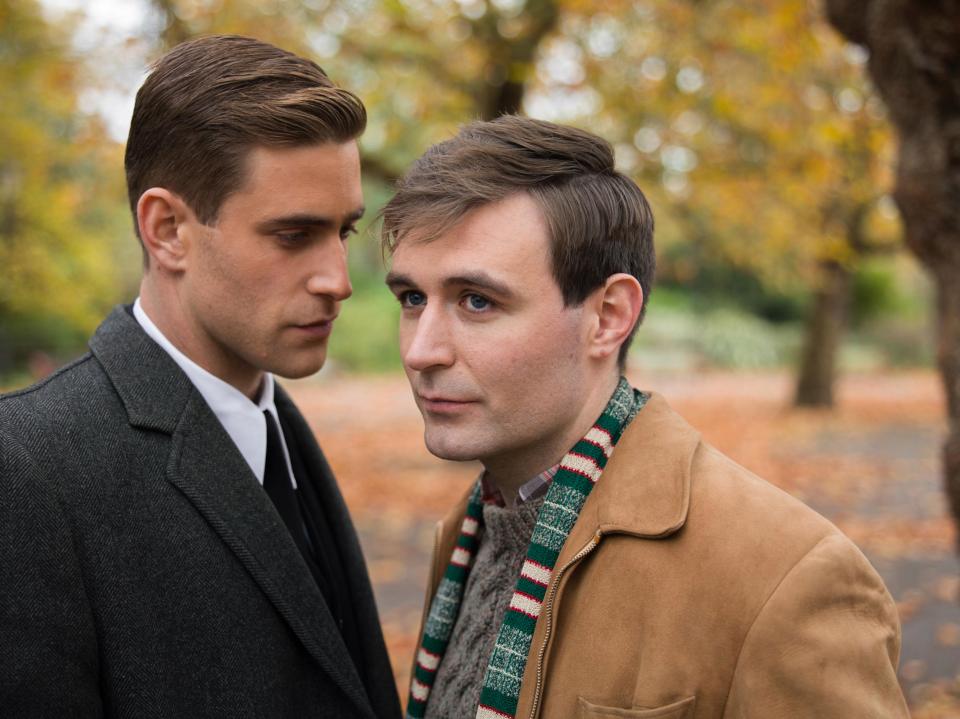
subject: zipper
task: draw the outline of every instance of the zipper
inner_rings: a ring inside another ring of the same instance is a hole
[[[602,535],[602,531],[598,530],[589,542],[566,563],[561,567],[554,577],[544,606],[545,614],[545,634],[538,655],[535,691],[530,712],[529,719],[535,719],[538,712],[543,686],[543,662],[552,630],[552,608],[563,574],[572,566],[580,561],[589,554],[599,545]]]

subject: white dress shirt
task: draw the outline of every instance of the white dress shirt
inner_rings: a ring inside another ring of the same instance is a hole
[[[151,320],[144,310],[138,296],[133,307],[133,315],[149,337],[160,345],[184,372],[214,413],[261,484],[264,478],[267,444],[265,410],[270,412],[277,424],[288,470],[293,487],[297,486],[291,465],[289,454],[274,402],[275,381],[272,374],[264,373],[258,402],[254,402],[237,389],[199,366],[174,346]]]

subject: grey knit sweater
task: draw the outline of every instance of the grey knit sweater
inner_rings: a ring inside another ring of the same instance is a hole
[[[426,711],[426,719],[472,719],[476,713],[486,668],[524,560],[540,509],[544,501],[542,497],[519,506],[506,508],[490,504],[483,505],[483,534],[464,592],[463,602],[447,648],[439,668]]]

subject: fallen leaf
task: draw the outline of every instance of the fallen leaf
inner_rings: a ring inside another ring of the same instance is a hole
[[[960,624],[952,623],[949,623],[938,626],[936,634],[937,642],[943,646],[952,647],[960,646]]]
[[[910,682],[915,682],[922,678],[926,671],[927,665],[926,661],[919,659],[913,659],[904,663],[900,670],[900,676],[904,679]]]
[[[949,603],[955,603],[960,601],[960,577],[956,576],[944,576],[937,581],[934,594],[942,601]]]

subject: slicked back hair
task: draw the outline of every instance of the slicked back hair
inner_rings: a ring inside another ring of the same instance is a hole
[[[246,157],[254,147],[293,147],[325,142],[346,142],[359,136],[366,127],[366,112],[361,100],[351,93],[335,86],[318,64],[253,38],[221,35],[195,39],[176,46],[156,63],[137,94],[125,155],[125,166],[129,200],[137,233],[136,206],[142,193],[152,187],[164,187],[182,197],[204,224],[213,224],[225,199],[244,185]]]
[[[418,241],[431,241],[455,226],[470,210],[502,200],[518,192],[525,192],[538,204],[548,229],[551,251],[552,273],[567,306],[578,306],[613,274],[626,273],[638,279],[644,294],[643,307],[636,325],[620,349],[618,360],[621,370],[637,327],[643,319],[651,292],[655,266],[653,238],[654,220],[651,208],[637,184],[614,168],[614,153],[607,141],[581,129],[510,115],[492,121],[468,123],[454,138],[430,147],[398,183],[397,192],[383,210],[382,246],[388,255],[412,232]]]

